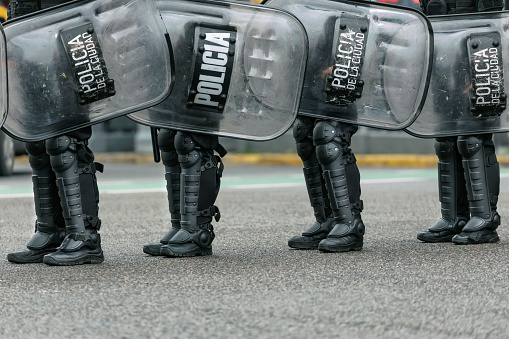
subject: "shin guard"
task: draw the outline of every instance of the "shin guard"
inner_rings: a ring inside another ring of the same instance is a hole
[[[213,217],[219,222],[220,216],[219,210],[214,204],[220,188],[220,180],[224,166],[219,157],[214,155],[214,148],[218,145],[216,136],[202,136],[192,135],[182,132],[176,132],[175,144],[181,169],[180,190],[180,200],[181,228],[169,242],[161,248],[161,253],[168,256],[185,256],[212,255],[212,249],[211,244],[215,237],[211,223]]]
[[[491,135],[480,135],[476,136],[458,137],[458,149],[463,158],[463,164],[468,195],[469,207],[471,217],[461,233],[453,238],[453,242],[460,244],[474,244],[494,242],[500,241],[496,230],[500,223],[500,217],[496,210],[496,206],[499,192],[500,178],[499,165],[495,153]]]

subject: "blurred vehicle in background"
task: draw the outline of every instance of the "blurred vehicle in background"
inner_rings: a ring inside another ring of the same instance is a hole
[[[2,131],[0,131],[0,176],[7,176],[12,175],[13,171],[14,164],[14,160],[15,156],[26,154],[24,143],[13,139],[6,134]]]

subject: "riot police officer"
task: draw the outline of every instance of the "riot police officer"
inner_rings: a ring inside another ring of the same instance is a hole
[[[158,243],[151,243],[143,246],[143,251],[148,254],[156,256],[179,257],[201,256],[213,254],[211,244],[215,237],[213,230],[212,219],[219,221],[220,217],[219,209],[214,204],[219,192],[221,178],[224,166],[220,157],[214,154],[215,149],[222,158],[227,153],[219,143],[217,136],[162,129],[157,138],[163,164],[165,168],[165,175],[171,221],[171,227]]]
[[[356,163],[356,159],[350,148],[352,137],[359,127],[354,125],[337,121],[298,116],[293,127],[293,135],[296,141],[298,154],[303,162],[305,180],[310,201],[313,208],[316,221],[299,236],[292,237],[288,242],[289,247],[299,249],[318,249],[324,252],[343,252],[362,249],[365,227],[361,217],[363,206],[361,198],[360,174]]]
[[[75,265],[89,263],[101,263],[104,259],[99,232],[101,221],[98,216],[99,195],[96,178],[96,170],[102,171],[102,165],[94,162],[93,152],[87,147],[92,130],[90,126],[39,142],[30,142],[25,144],[31,166],[36,214],[35,233],[27,245],[27,250],[9,253],[7,257],[8,261],[15,263],[38,263],[43,262],[49,265]],[[69,1],[61,0],[19,0],[9,2],[9,18],[14,18]]]
[[[428,230],[417,235],[418,239],[425,242],[452,242],[458,244],[471,244],[492,243],[500,241],[496,228],[500,225],[500,217],[497,211],[497,204],[500,182],[500,171],[491,134],[477,134],[473,135],[442,137],[436,139],[435,150],[438,157],[439,181],[439,198],[441,202],[441,218],[432,225]],[[426,15],[438,15],[493,11],[503,10],[504,3],[500,0],[421,0],[421,7]]]

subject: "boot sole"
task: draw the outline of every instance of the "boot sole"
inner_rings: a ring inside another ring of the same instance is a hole
[[[70,266],[86,264],[98,264],[104,262],[104,256],[102,252],[99,254],[89,254],[79,258],[58,260],[50,256],[45,256],[43,259],[43,263],[52,266]]]
[[[454,239],[453,238],[452,242],[459,245],[481,244],[490,243],[495,243],[499,241],[500,241],[500,239],[498,235],[496,237],[492,237],[488,239],[481,239],[476,241],[466,237],[464,239],[463,237]]]
[[[150,247],[146,246],[143,246],[143,252],[146,254],[153,256],[162,256],[162,254],[160,252],[160,247],[158,253],[157,251],[153,251]]]
[[[288,245],[289,247],[294,249],[309,250],[314,250],[318,249],[318,245],[321,240],[320,240],[315,243],[309,243],[291,242],[289,240]]]
[[[447,236],[441,237],[431,237],[421,236],[417,235],[417,239],[424,242],[429,243],[430,243],[451,242],[454,235]]]
[[[21,257],[17,255],[14,253],[9,253],[7,256],[7,260],[12,263],[18,264],[39,263],[43,263],[43,257],[48,254],[54,253],[56,250],[55,248],[53,251],[49,251],[39,254],[28,257],[25,256]]]
[[[207,256],[212,255],[212,249],[204,250],[197,250],[189,252],[183,253],[174,252],[168,248],[163,248],[165,249],[161,249],[161,255],[163,255],[167,257],[186,257],[203,256]]]
[[[326,246],[318,246],[318,250],[322,252],[333,253],[338,252],[361,251],[363,247],[362,243],[361,245],[351,246]]]

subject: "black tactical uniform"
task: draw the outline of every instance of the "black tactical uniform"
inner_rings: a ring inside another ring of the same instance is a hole
[[[214,204],[220,189],[220,180],[224,167],[220,157],[213,154],[216,149],[222,158],[227,152],[219,145],[217,136],[191,133],[164,129],[158,135],[158,142],[162,160],[165,167],[169,207],[172,226],[159,242],[145,245],[142,250],[148,254],[157,256],[162,255],[170,257],[184,257],[209,255],[213,254],[211,244],[215,237],[212,224],[212,218],[219,222],[220,216],[219,209]]]
[[[483,134],[454,137],[444,137],[436,139],[435,150],[439,160],[438,164],[439,174],[439,196],[441,203],[441,218],[425,232],[419,233],[416,238],[425,242],[447,242],[451,241],[457,244],[469,244],[492,243],[499,241],[499,237],[496,230],[500,223],[500,217],[496,210],[500,183],[500,171],[491,134]],[[426,15],[440,15],[502,10],[503,2],[499,0],[421,0],[421,7]]]
[[[94,155],[87,145],[92,131],[91,127],[86,127],[79,130],[43,141],[25,144],[31,166],[36,214],[35,233],[27,245],[27,250],[9,253],[7,259],[14,263],[38,263],[43,262],[50,265],[72,265],[103,262],[104,258],[101,246],[100,236],[97,232],[101,224],[98,214],[99,196],[95,172],[102,171],[102,165],[94,163]],[[20,0],[9,2],[9,18],[13,18],[57,5],[68,1],[47,0]]]
[[[297,144],[297,151],[303,162],[304,168],[304,175],[311,204],[313,208],[316,220],[301,236],[295,236],[288,240],[289,247],[300,249],[318,249],[325,252],[341,252],[362,249],[365,228],[360,214],[363,208],[361,199],[360,174],[356,164],[356,159],[350,148],[352,135],[357,131],[358,127],[354,125],[335,121],[298,116],[293,128],[293,134]]]

